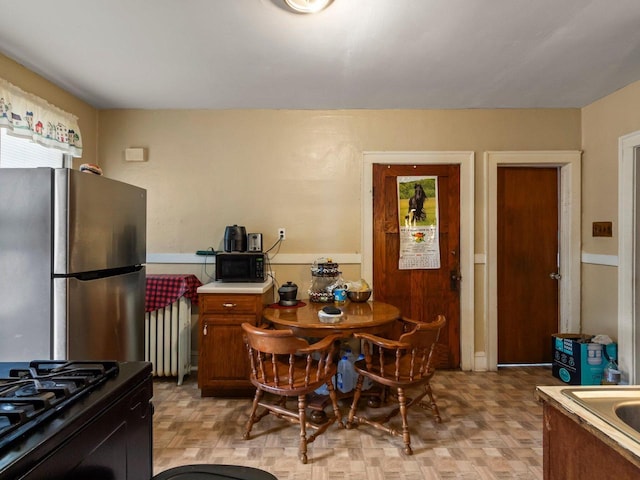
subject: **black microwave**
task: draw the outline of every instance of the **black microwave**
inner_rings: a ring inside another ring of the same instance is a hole
[[[216,269],[216,280],[223,282],[264,282],[266,278],[265,257],[265,253],[239,252],[233,252],[231,253],[217,253],[215,261]]]

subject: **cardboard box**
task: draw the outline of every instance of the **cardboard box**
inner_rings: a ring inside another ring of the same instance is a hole
[[[553,354],[552,373],[555,377],[568,384],[575,385],[601,385],[603,371],[608,361],[606,352],[614,353],[617,348],[615,343],[607,346],[606,351],[601,344],[593,344],[589,342],[594,335],[576,334],[557,334],[552,335],[552,346]]]

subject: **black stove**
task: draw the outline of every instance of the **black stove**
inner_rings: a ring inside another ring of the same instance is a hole
[[[0,363],[0,480],[69,479],[83,478],[102,479],[150,479],[152,470],[152,406],[150,401],[152,396],[151,365],[145,362],[81,361],[35,361],[28,363]]]
[[[33,361],[26,367],[11,368],[6,376],[0,377],[0,450],[37,428],[41,424],[81,397],[90,393],[94,388],[103,383],[109,378],[118,375],[119,368],[117,362],[69,362]]]

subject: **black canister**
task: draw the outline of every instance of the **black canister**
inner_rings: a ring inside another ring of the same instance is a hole
[[[245,252],[247,249],[247,239],[246,230],[244,226],[233,225],[234,226],[227,226],[225,230],[224,241],[224,248],[226,252]]]
[[[278,289],[280,299],[278,303],[282,306],[293,306],[297,305],[298,301],[296,298],[297,294],[298,288],[296,284],[290,281],[288,281]]]

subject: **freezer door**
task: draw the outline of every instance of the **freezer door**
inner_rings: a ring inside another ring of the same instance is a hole
[[[144,334],[145,294],[146,276],[144,267],[140,267],[137,271],[120,275],[84,280],[74,277],[54,278],[53,357],[57,359],[139,361],[144,360]]]
[[[54,259],[53,272],[57,275],[62,275],[144,264],[146,260],[146,190],[135,186],[100,176],[68,169],[54,169]]]
[[[2,169],[0,175],[0,361],[28,361],[37,358],[50,358],[51,350],[51,254],[51,204],[52,184],[50,169]]]

